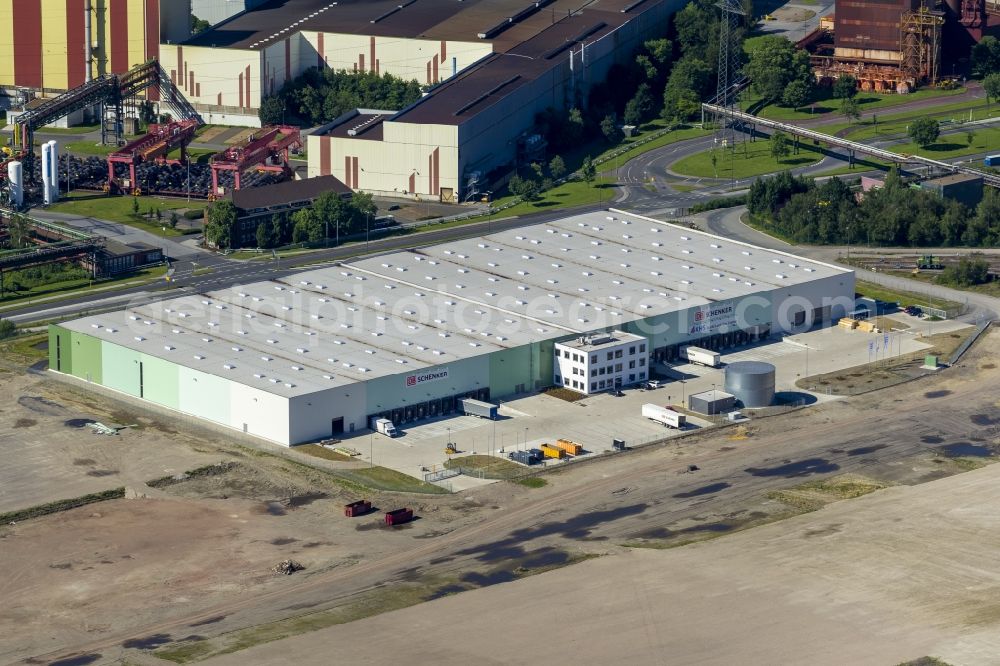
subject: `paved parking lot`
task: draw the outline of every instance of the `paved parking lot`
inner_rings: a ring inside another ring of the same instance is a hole
[[[888,348],[883,335],[833,328],[819,329],[722,355],[723,368],[711,368],[690,364],[677,364],[670,367],[669,378],[662,387],[653,391],[629,388],[621,398],[603,392],[572,403],[543,394],[530,395],[501,403],[501,418],[494,422],[469,416],[454,416],[402,427],[403,436],[391,439],[381,435],[359,434],[345,443],[362,452],[361,459],[392,468],[421,479],[426,471],[439,470],[448,458],[444,448],[448,440],[457,443],[461,455],[479,454],[506,457],[511,450],[533,448],[560,438],[570,439],[582,445],[587,455],[611,450],[613,439],[623,439],[628,443],[635,444],[680,433],[641,417],[641,404],[648,403],[681,405],[689,394],[724,387],[724,366],[729,363],[748,360],[765,361],[776,365],[777,391],[796,392],[795,383],[799,378],[862,365],[875,358],[868,345],[877,346],[880,360],[888,352],[890,356],[920,351],[930,346],[917,336],[956,329],[956,324],[949,322],[926,324],[914,319],[907,331],[890,333]],[[708,426],[708,422],[689,417],[689,429]],[[816,395],[817,400],[836,400],[836,396]],[[461,481],[449,480],[452,488],[464,487]]]

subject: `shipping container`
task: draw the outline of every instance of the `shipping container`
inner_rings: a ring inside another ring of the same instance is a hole
[[[498,406],[494,404],[469,398],[464,398],[459,401],[461,409],[464,414],[471,415],[483,418],[496,419],[497,415]]]
[[[541,445],[541,449],[545,457],[552,458],[561,459],[565,457],[566,453],[563,449],[556,447],[546,443]]]
[[[508,454],[509,459],[525,465],[532,465],[540,463],[542,458],[541,452],[535,454],[530,451],[515,451]]]
[[[413,519],[413,509],[405,508],[388,511],[385,515],[385,525],[397,525],[409,522]]]
[[[564,450],[567,454],[576,456],[582,454],[583,450],[582,446],[569,440],[560,439],[556,442],[555,446]]]
[[[350,517],[355,517],[364,515],[370,512],[372,508],[371,502],[366,500],[360,500],[347,504],[344,508],[345,516]]]
[[[987,166],[996,167],[1000,166],[1000,155],[993,155],[985,157],[984,164]]]

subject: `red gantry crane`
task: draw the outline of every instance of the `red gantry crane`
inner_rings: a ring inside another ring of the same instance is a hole
[[[158,159],[167,163],[174,162],[164,159],[176,146],[180,148],[180,163],[186,162],[186,146],[193,140],[196,131],[201,123],[197,120],[183,120],[164,124],[150,124],[148,133],[124,146],[108,156],[108,185],[111,190],[126,193],[139,194],[136,182],[136,166],[140,163]],[[129,172],[127,183],[115,177],[115,164],[128,164]]]
[[[212,191],[210,196],[217,196],[223,194],[219,189],[219,171],[235,171],[234,189],[239,190],[241,186],[241,174],[252,168],[262,171],[284,173],[287,168],[289,149],[302,145],[299,128],[288,126],[265,127],[261,133],[250,135],[245,145],[232,147],[214,155],[211,162],[212,176]]]

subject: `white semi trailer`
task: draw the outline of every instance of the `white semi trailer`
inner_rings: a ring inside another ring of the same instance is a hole
[[[721,355],[717,352],[693,346],[683,346],[680,350],[680,357],[691,363],[699,364],[711,367],[719,367],[721,360]]]
[[[686,423],[686,416],[683,414],[666,407],[662,407],[658,405],[648,403],[642,405],[642,416],[672,428],[682,428]]]

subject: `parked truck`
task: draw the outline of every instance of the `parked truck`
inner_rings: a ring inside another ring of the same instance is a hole
[[[699,364],[711,367],[719,367],[720,363],[720,354],[717,352],[693,346],[681,346],[680,353],[681,358],[691,363]]]
[[[564,450],[567,454],[575,456],[582,454],[583,450],[582,446],[569,440],[560,439],[556,442],[555,446]]]
[[[561,448],[556,447],[544,442],[540,447],[545,457],[548,458],[562,459],[566,456],[566,452]]]
[[[389,437],[395,437],[399,434],[392,421],[388,419],[382,418],[372,417],[370,421],[370,429]]]
[[[384,520],[386,525],[397,525],[409,522],[413,519],[413,510],[409,508],[401,508],[386,512]]]
[[[371,502],[366,500],[359,500],[345,505],[344,510],[346,517],[356,517],[365,515],[372,510]]]
[[[667,407],[662,407],[658,405],[648,403],[642,405],[642,416],[672,428],[682,428],[686,423],[686,416],[681,413]]]
[[[497,416],[498,405],[470,398],[464,398],[459,401],[463,413],[469,415],[495,420]]]

